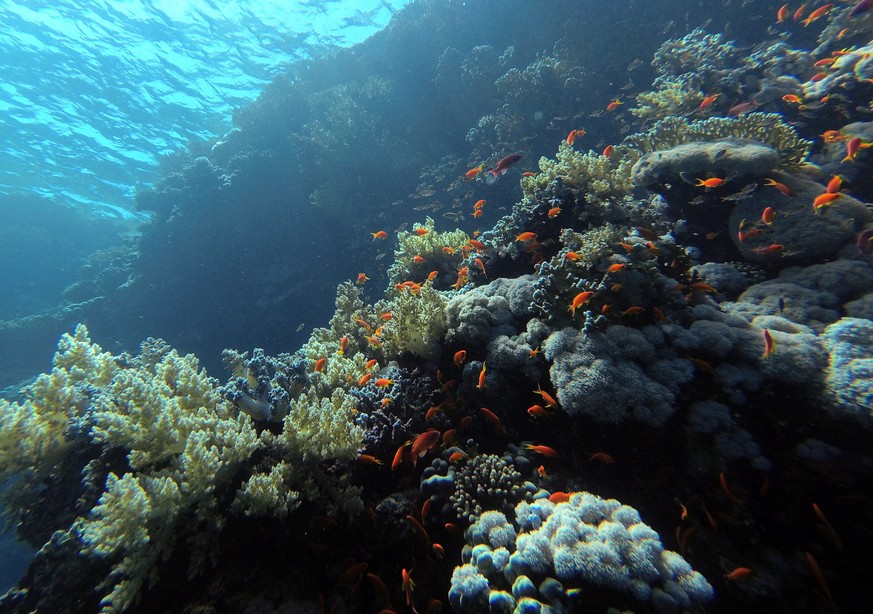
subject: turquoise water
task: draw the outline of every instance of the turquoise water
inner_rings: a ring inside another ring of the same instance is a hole
[[[0,85],[0,193],[28,193],[95,210],[104,215],[128,218],[137,186],[150,183],[157,175],[160,157],[186,146],[190,141],[209,139],[228,130],[232,110],[255,99],[263,86],[289,62],[320,56],[336,48],[354,45],[382,28],[406,0],[213,2],[209,0],[101,1],[4,1],[0,3],[0,70],[5,77]]]

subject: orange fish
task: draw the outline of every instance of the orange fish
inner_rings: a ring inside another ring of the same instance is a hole
[[[713,104],[714,101],[718,98],[720,94],[716,94],[705,97],[698,107],[698,111],[706,108]]]
[[[466,350],[459,350],[454,354],[453,361],[456,365],[460,367],[466,359],[467,354]]]
[[[438,270],[434,270],[429,273],[427,277],[427,281],[433,281],[438,275]]]
[[[838,175],[834,175],[827,185],[826,192],[833,194],[840,192],[842,184],[842,178]]]
[[[825,58],[817,61],[812,65],[815,67],[824,67],[829,66],[835,62],[837,58],[831,57],[829,58]]]
[[[448,459],[450,463],[455,463],[467,457],[466,453],[462,451],[457,451],[452,453]]]
[[[550,209],[549,209],[547,213],[547,217],[550,219],[554,218],[561,213],[561,208],[559,207],[554,207]]]
[[[487,275],[485,268],[484,263],[482,259],[478,257],[474,259],[474,263],[479,267],[483,274]]]
[[[621,271],[625,269],[627,265],[622,263],[616,263],[609,266],[606,271],[607,274]]]
[[[787,103],[796,104],[802,104],[803,100],[794,94],[787,94],[782,96],[782,100]]]
[[[402,583],[404,590],[406,605],[415,612],[415,606],[413,597],[414,583],[409,572],[404,568],[402,568]]]
[[[393,379],[383,378],[379,378],[374,381],[374,385],[377,387],[385,387],[389,386],[393,384]]]
[[[429,230],[425,228],[421,227],[417,227],[413,232],[415,235],[420,237],[425,235],[428,234]]]
[[[763,223],[769,226],[772,226],[775,217],[775,213],[774,208],[767,206],[762,213],[761,220]]]
[[[829,76],[827,72],[820,72],[810,77],[810,81],[815,83],[823,80]],[[800,108],[804,108],[802,105]]]
[[[479,407],[480,411],[486,419],[496,425],[500,425],[500,420],[498,416],[493,412],[487,408],[483,407]]]
[[[708,191],[708,189],[717,188],[725,184],[727,180],[720,178],[716,177],[712,177],[705,180],[697,177],[696,181],[697,181],[696,187],[705,187]]]
[[[575,316],[576,309],[591,299],[594,295],[594,291],[586,291],[578,294],[574,297],[568,310],[571,312],[571,316]]]
[[[626,316],[635,315],[644,312],[644,308],[640,306],[632,306],[627,309],[621,312],[621,316]]]
[[[600,451],[602,452],[595,452],[589,454],[589,461],[598,461],[605,464],[611,464],[615,462],[615,459],[610,454]]]
[[[452,446],[457,442],[455,437],[456,433],[456,429],[448,429],[443,433],[442,438],[444,445],[448,446]]]
[[[833,8],[834,4],[827,4],[820,7],[811,13],[804,22],[804,27],[806,27],[812,23],[812,22],[817,20],[824,16]]]
[[[738,567],[733,570],[724,576],[728,580],[734,581],[743,579],[748,577],[754,573],[752,569],[745,567]]]
[[[477,388],[479,391],[484,390],[486,384],[485,380],[486,376],[486,362],[483,361],[482,368],[478,377],[478,381]]]
[[[537,173],[529,171],[525,171],[527,172],[523,172],[522,175],[524,177],[532,177],[536,176]]]
[[[549,501],[556,504],[560,503],[564,503],[570,501],[571,493],[564,492],[560,491],[553,492],[548,498]]]
[[[794,12],[793,17],[792,17],[795,22],[799,21],[802,17],[804,13],[806,6],[805,2]]]
[[[863,143],[861,139],[857,137],[847,140],[846,147],[847,155],[843,158],[842,162],[850,161],[854,162],[857,154],[861,149],[865,149],[873,146],[871,143]]]
[[[574,142],[577,135],[577,131],[575,130],[571,130],[566,139],[567,145],[572,146]]]
[[[533,391],[536,394],[540,395],[544,401],[546,407],[551,407],[558,408],[558,403],[552,395],[545,391],[538,385],[537,389]]]
[[[326,363],[326,358],[321,358],[315,361],[314,370],[316,372],[321,372],[324,370]]]
[[[528,242],[529,241],[535,240],[537,236],[536,233],[529,231],[520,233],[515,240],[518,241]]]
[[[839,130],[830,129],[824,132],[821,136],[825,143],[839,142],[847,140],[847,137],[843,136]]]
[[[450,255],[454,254],[456,250],[454,248],[447,246],[442,247],[442,252],[448,255]]]
[[[347,336],[343,336],[340,340],[340,346],[338,351],[337,352],[338,355],[343,355],[348,346],[349,340]]]
[[[381,231],[381,230],[374,233],[369,233],[373,236],[373,240],[380,239],[388,239],[388,235],[385,231]]]
[[[705,283],[701,282],[697,282],[689,284],[689,288],[709,293],[719,294],[715,287]]]
[[[612,145],[607,145],[601,154],[605,157],[610,157],[612,154],[614,150],[614,146]]]
[[[379,317],[384,321],[388,321],[392,320],[393,316],[394,315],[390,312],[382,312]]]
[[[787,185],[770,178],[765,180],[765,185],[774,187],[778,190],[784,195],[788,197],[795,197],[796,193]]]
[[[761,358],[767,358],[771,355],[774,350],[774,342],[771,334],[768,329],[762,329],[762,334],[764,342],[764,351]]]
[[[479,250],[484,251],[486,248],[485,244],[475,239],[469,239],[468,244],[474,248]]]
[[[366,369],[370,369],[377,365],[378,363],[377,359],[371,359],[365,363],[365,367]]]
[[[615,99],[607,105],[606,110],[609,111],[613,111],[617,109],[619,105],[624,104],[624,103],[617,99]]]
[[[534,418],[538,418],[549,415],[544,407],[537,404],[535,404],[527,409],[527,413]]]
[[[412,261],[417,264],[421,264],[426,262],[426,259],[420,255],[414,255]]]
[[[537,469],[537,474],[541,477],[545,477],[547,476],[547,472],[544,466],[540,465]]]
[[[830,193],[826,192],[821,194],[814,199],[813,206],[814,210],[818,211],[822,207],[827,206],[831,204],[836,200],[842,196],[842,193]]]
[[[751,251],[755,253],[764,255],[768,255],[783,251],[785,250],[785,246],[781,244],[770,244],[772,245],[752,249]]]
[[[367,322],[360,318],[355,317],[357,318],[354,318],[355,322],[362,326],[363,328],[369,332],[373,332],[371,327]]]
[[[367,454],[359,454],[356,461],[366,464],[384,465],[384,462],[377,458],[371,455]]]
[[[481,163],[478,167],[474,167],[465,172],[465,180],[471,180],[477,177],[481,173],[483,169],[483,165]]]
[[[420,434],[416,437],[412,443],[411,452],[413,457],[417,458],[422,456],[435,447],[440,437],[440,433],[437,429],[432,429]]]
[[[558,452],[549,446],[541,445],[525,444],[525,449],[532,451],[539,454],[547,457],[554,458],[559,456]]]
[[[429,408],[425,415],[425,420],[427,421],[432,419],[439,413],[443,410],[438,406],[434,406]]]
[[[578,253],[573,251],[570,251],[565,254],[565,258],[568,260],[573,261],[577,261],[581,259],[581,257]]]
[[[754,228],[748,231],[738,230],[738,239],[741,244],[751,238],[762,235],[764,234],[764,230],[759,228]]]
[[[788,15],[789,11],[789,5],[785,4],[777,11],[777,23],[781,23],[784,22]]]
[[[480,209],[486,204],[486,200],[485,199],[481,199],[474,203],[473,209],[476,210]]]
[[[357,277],[356,284],[361,285],[370,280],[370,278],[364,273],[359,273]]]
[[[393,459],[391,467],[392,471],[396,470],[402,463],[404,454],[406,447],[410,445],[413,441],[408,441],[403,444],[399,446],[397,450]]]
[[[830,606],[830,610],[833,612],[838,612],[838,609],[820,567],[812,554],[808,552],[804,552],[808,564],[812,573],[819,585],[819,586],[826,597]]]
[[[373,373],[366,373],[359,379],[358,384],[359,386],[363,386],[367,384],[373,377]]]

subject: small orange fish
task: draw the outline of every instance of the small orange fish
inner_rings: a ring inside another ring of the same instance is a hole
[[[417,264],[421,264],[426,262],[426,259],[420,255],[414,255],[412,261]]]
[[[415,606],[413,597],[414,583],[409,572],[404,568],[402,568],[402,583],[404,590],[406,605],[414,611],[415,611]]]
[[[821,136],[825,143],[841,142],[847,140],[847,137],[843,136],[839,130],[830,129],[824,132]]]
[[[365,464],[384,465],[384,462],[374,456],[367,454],[358,454],[357,461]]]
[[[830,205],[836,200],[842,196],[842,193],[830,193],[826,192],[816,197],[813,202],[813,206],[814,210],[818,211],[822,207]]]
[[[815,67],[824,67],[829,66],[835,62],[837,58],[831,57],[829,58],[825,58],[817,61],[812,65]]]
[[[445,446],[453,446],[456,442],[456,429],[448,429],[443,433],[442,438],[443,442]]]
[[[483,251],[486,249],[486,245],[480,241],[479,241],[475,239],[469,239],[468,244],[472,247],[478,250]]]
[[[482,171],[484,165],[481,164],[477,167],[472,168],[465,172],[465,180],[471,180],[477,177]]]
[[[373,377],[373,373],[366,373],[359,379],[358,384],[360,386],[365,386]]]
[[[389,238],[387,232],[381,230],[374,233],[369,233],[373,236],[373,240],[380,239],[385,239]]]
[[[355,322],[361,326],[367,331],[372,333],[372,329],[370,325],[365,321],[363,319],[359,318],[355,317],[357,318],[354,318]]]
[[[552,458],[555,458],[559,456],[559,453],[551,447],[545,445],[541,445],[525,444],[525,449],[529,450],[541,455]]]
[[[422,456],[435,447],[440,437],[440,433],[437,429],[432,429],[420,434],[413,440],[411,450],[413,458],[417,458]]]
[[[698,110],[703,110],[712,105],[715,100],[721,95],[719,94],[716,94],[705,97],[698,108]]]
[[[838,175],[834,175],[828,183],[826,187],[826,192],[831,194],[835,194],[841,191],[842,183],[842,178]]]
[[[616,263],[609,266],[606,271],[607,274],[621,271],[625,269],[627,265],[622,263]]]
[[[453,361],[456,365],[460,367],[466,359],[467,353],[464,349],[458,351],[454,354]]]
[[[314,370],[316,372],[322,372],[324,369],[326,365],[326,358],[321,358],[315,361]]]
[[[451,463],[456,463],[463,459],[467,457],[466,453],[462,451],[456,451],[451,454],[448,460]]]
[[[794,12],[793,17],[792,17],[795,22],[799,21],[802,17],[804,13],[806,6],[805,2]]]
[[[391,467],[392,471],[396,470],[402,463],[406,447],[410,445],[413,441],[408,441],[403,444],[399,446],[397,450],[393,459]]]
[[[537,474],[541,477],[545,477],[547,476],[547,472],[544,466],[540,465],[537,469]]]
[[[481,209],[486,203],[485,199],[481,199],[474,203],[473,207],[473,211]]]
[[[546,407],[550,407],[557,408],[558,404],[554,397],[549,393],[545,391],[538,385],[537,389],[532,392],[539,395],[544,401]]]
[[[474,259],[474,263],[478,266],[484,275],[487,275],[484,263],[482,259],[478,257]]]
[[[538,418],[549,415],[544,407],[537,404],[535,404],[527,409],[527,413],[534,418]]]
[[[338,351],[337,352],[338,355],[344,355],[345,351],[347,348],[349,341],[348,337],[347,336],[343,336],[340,340],[340,346]]]
[[[752,569],[745,567],[738,567],[733,570],[724,576],[728,580],[734,581],[743,579],[748,577],[754,573]]]
[[[625,104],[624,103],[617,99],[615,99],[607,105],[606,110],[609,111],[613,111],[617,109],[619,105]]]
[[[371,369],[378,364],[378,363],[377,359],[371,359],[365,363],[365,368],[367,369]]]
[[[824,16],[833,8],[834,4],[826,4],[813,11],[807,18],[803,23],[804,27],[809,26],[813,22],[819,19]]]
[[[754,228],[748,231],[738,230],[738,242],[743,243],[749,239],[754,237],[763,235],[765,230],[758,228]]]
[[[450,255],[454,254],[456,250],[451,247],[447,246],[442,247],[442,252],[448,255]]]
[[[774,342],[771,334],[768,329],[762,329],[762,334],[764,342],[764,351],[761,357],[767,359],[771,355],[774,350]]]
[[[697,282],[689,284],[689,288],[700,291],[710,293],[719,294],[716,288],[708,284],[701,282]]]
[[[841,39],[849,32],[849,28],[847,27],[839,31],[836,37],[838,41],[839,40],[843,40]]]
[[[379,378],[374,381],[374,386],[382,388],[392,385],[394,380],[386,378]]]
[[[611,464],[615,462],[615,458],[609,454],[601,451],[602,452],[595,452],[589,454],[589,461],[597,461],[606,464]]]
[[[485,381],[486,377],[486,362],[483,361],[482,368],[478,377],[477,389],[481,391],[485,389],[486,383]]]
[[[705,180],[697,177],[696,187],[704,187],[707,189],[717,188],[720,187],[726,183],[726,180],[721,178],[716,177],[712,177]]]
[[[529,231],[520,233],[515,240],[518,241],[526,242],[530,241],[535,240],[537,236],[536,233]]]
[[[841,162],[845,162],[849,161],[854,162],[858,152],[862,149],[865,149],[873,146],[871,143],[863,143],[861,139],[857,137],[849,139],[846,143],[846,155]]]
[[[610,157],[612,154],[614,150],[614,146],[612,145],[607,145],[601,154],[605,157]]]
[[[581,257],[578,253],[573,251],[570,251],[565,254],[565,258],[568,260],[573,261],[577,261],[581,259]]]
[[[556,504],[569,502],[572,493],[563,492],[561,491],[557,491],[553,493],[548,497],[549,501]]]
[[[425,235],[428,234],[429,230],[425,228],[421,227],[419,227],[412,230],[415,235],[420,237]]]
[[[388,321],[392,320],[393,316],[394,315],[390,312],[382,312],[379,317],[384,321]]]
[[[794,104],[802,104],[803,102],[801,98],[794,94],[787,94],[782,96],[782,100],[787,103]]]
[[[816,83],[823,80],[829,76],[830,75],[826,72],[819,72],[811,77],[809,81]],[[802,105],[800,108],[804,108]]]
[[[681,510],[680,519],[681,521],[685,521],[688,517],[688,511],[685,505],[677,498],[675,500],[678,505],[680,506]]]
[[[592,291],[585,291],[577,294],[573,299],[568,309],[572,315],[570,316],[575,316],[575,310],[588,301],[596,294]]]
[[[644,308],[640,306],[632,306],[627,309],[621,312],[621,316],[626,316],[635,315],[644,312]]]
[[[359,273],[357,277],[356,283],[359,285],[363,285],[365,282],[370,280],[370,278],[364,273]]]
[[[425,420],[428,421],[434,418],[437,414],[442,412],[442,409],[438,406],[434,406],[429,408],[425,415]]]
[[[796,193],[787,185],[770,178],[765,180],[765,185],[774,187],[778,190],[784,195],[791,198],[796,197]]]
[[[496,425],[500,425],[500,418],[493,412],[487,408],[481,406],[479,409],[486,419]]]
[[[763,223],[769,226],[772,226],[775,217],[775,213],[774,208],[767,206],[762,213],[761,220]]]
[[[569,146],[572,146],[574,142],[577,135],[577,131],[572,129],[566,138],[566,141]]]
[[[770,244],[772,245],[752,249],[751,251],[755,253],[764,255],[768,255],[784,251],[785,250],[785,246],[781,244]]]
[[[819,585],[819,586],[826,597],[830,606],[830,610],[833,612],[838,612],[838,609],[831,593],[828,585],[819,565],[811,553],[807,552],[804,552],[808,564],[812,573]]]
[[[561,213],[561,208],[559,207],[554,207],[550,209],[549,209],[547,213],[547,218],[552,219],[556,217]]]
[[[781,23],[784,22],[788,15],[789,11],[789,5],[785,4],[777,11],[777,23]]]

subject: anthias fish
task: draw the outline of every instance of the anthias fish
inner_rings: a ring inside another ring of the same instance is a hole
[[[492,184],[502,175],[506,173],[508,169],[522,158],[521,154],[510,154],[499,161],[495,168],[488,171],[488,175],[486,175],[486,183]]]

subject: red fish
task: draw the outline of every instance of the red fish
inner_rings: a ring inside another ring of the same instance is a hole
[[[373,240],[380,239],[386,239],[388,238],[388,234],[384,231],[378,231],[374,233],[369,233],[373,236]]]
[[[466,350],[459,350],[454,354],[453,361],[456,365],[460,367],[466,359],[467,354]]]
[[[552,219],[561,213],[561,208],[559,207],[553,207],[547,212],[547,218]]]
[[[824,16],[833,8],[834,4],[830,3],[832,4],[827,4],[820,7],[811,13],[805,21],[803,22],[805,27],[809,25],[813,22]]]
[[[865,149],[873,146],[871,143],[863,143],[861,139],[857,137],[855,137],[846,142],[846,155],[841,162],[854,161],[857,154],[861,149]]]
[[[728,112],[728,116],[737,116],[754,111],[759,105],[754,99],[752,100],[738,103],[729,108]]]
[[[715,100],[721,95],[719,94],[716,94],[705,97],[698,108],[698,110],[703,110],[712,105]]]
[[[781,23],[784,22],[788,15],[789,9],[789,4],[785,4],[777,11],[777,23]]]
[[[576,309],[585,303],[593,297],[595,293],[592,291],[586,291],[577,294],[573,299],[570,306],[567,310],[571,312],[571,316],[574,316]]]
[[[548,457],[554,458],[559,456],[558,452],[549,446],[541,445],[525,444],[525,449],[529,450],[542,455]]]
[[[357,277],[356,283],[359,285],[363,284],[370,279],[365,273],[359,273]]]
[[[619,105],[624,104],[624,103],[617,99],[609,103],[606,108],[607,111],[613,111],[617,109]]]
[[[574,142],[577,135],[577,131],[575,130],[571,130],[566,139],[566,141],[569,146],[572,146]]]
[[[775,217],[775,212],[772,207],[767,206],[764,210],[761,217],[761,221],[765,224],[771,226]]]
[[[707,179],[703,179],[697,178],[696,187],[704,187],[707,189],[717,188],[725,184],[727,180],[720,178],[716,177],[712,177]]]
[[[733,570],[724,576],[728,580],[740,580],[750,576],[753,572],[753,570],[749,568],[745,567],[738,567]]]
[[[840,192],[842,184],[842,178],[838,175],[834,175],[827,185],[826,190],[827,193],[834,194]]]
[[[530,241],[536,239],[536,233],[529,231],[520,233],[515,240],[525,242]]]
[[[836,193],[830,193],[826,192],[821,194],[815,198],[813,203],[813,207],[816,212],[821,208],[829,205],[842,196],[842,194],[838,192]]]
[[[612,145],[607,145],[601,154],[605,157],[610,157],[612,154],[614,150],[614,146]]]
[[[473,207],[474,211],[479,209],[485,205],[486,201],[485,199],[480,199],[475,203]]]
[[[768,329],[763,329],[762,334],[764,341],[764,351],[761,358],[767,358],[771,355],[774,350],[774,342],[771,334]]]
[[[420,457],[436,446],[440,436],[440,432],[434,429],[426,431],[418,435],[415,439],[412,444],[411,452],[414,458]]]
[[[777,181],[771,178],[765,179],[765,185],[774,187],[778,190],[784,195],[792,198],[796,196],[796,194],[790,187],[783,183]]]
[[[326,364],[326,358],[320,358],[315,362],[314,369],[315,372],[322,372]]]
[[[519,154],[510,154],[499,161],[495,168],[488,171],[489,175],[486,178],[486,183],[493,184],[501,175],[505,174],[512,165],[519,161],[523,157]]]

